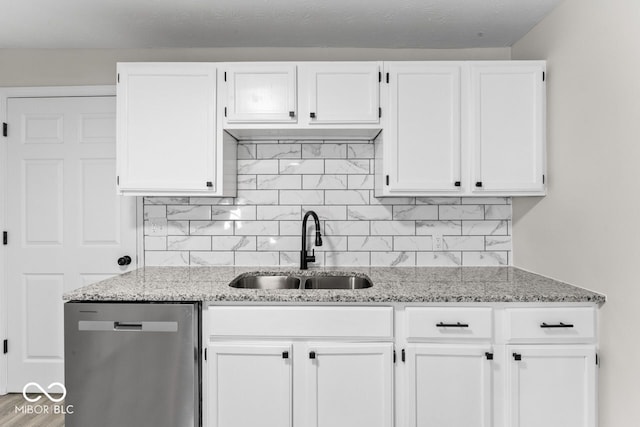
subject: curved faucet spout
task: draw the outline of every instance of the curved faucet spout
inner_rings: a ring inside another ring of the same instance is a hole
[[[319,219],[317,215],[314,211],[307,211],[304,216],[302,223],[302,231],[301,236],[302,238],[301,247],[302,245],[301,252],[300,269],[308,269],[308,262],[315,262],[315,254],[313,249],[312,255],[307,255],[306,245],[307,223],[308,217],[311,216],[313,217],[316,231],[315,242],[315,246],[322,246],[322,241],[320,229],[320,224]]]

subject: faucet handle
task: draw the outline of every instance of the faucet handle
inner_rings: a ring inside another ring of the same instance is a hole
[[[313,247],[312,250],[312,254],[309,256],[307,256],[307,260],[310,262],[314,262],[316,261],[315,258],[315,251]]]

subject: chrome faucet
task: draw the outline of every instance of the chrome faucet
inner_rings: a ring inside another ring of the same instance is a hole
[[[308,262],[315,262],[315,252],[312,248],[312,255],[308,255],[306,248],[307,220],[309,216],[312,216],[314,220],[316,232],[315,241],[315,246],[322,246],[322,240],[320,230],[320,225],[319,220],[317,214],[313,211],[309,211],[305,213],[302,223],[302,244],[300,264],[300,269],[304,270],[308,268]]]

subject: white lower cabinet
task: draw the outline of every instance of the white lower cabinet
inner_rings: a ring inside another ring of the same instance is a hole
[[[245,427],[249,426],[278,427],[292,426],[294,413],[301,422],[309,427],[393,427],[393,343],[306,342],[285,344],[266,342],[223,341],[210,343],[207,347],[207,370],[206,427]],[[296,397],[293,393],[294,376],[297,380]]]
[[[391,427],[393,423],[393,384],[392,380],[393,358],[393,343],[322,343],[324,344],[309,344],[309,362],[306,367],[308,384],[307,391],[307,403],[308,427]]]
[[[204,315],[205,345],[204,426],[212,427],[597,427],[597,376],[596,353],[597,335],[596,306],[587,304],[539,304],[495,303],[462,305],[424,305],[395,303],[391,306],[304,305],[260,306],[211,306]]]
[[[493,402],[492,389],[492,372],[493,354],[490,345],[423,344],[409,344],[406,350],[407,377],[406,390],[406,400],[407,427],[491,427]]]
[[[292,426],[292,377],[291,344],[225,342],[227,343],[213,343],[207,347],[208,376],[207,425],[213,427],[243,427],[250,426],[281,427]]]
[[[211,306],[204,315],[205,344],[204,425],[208,427],[393,427],[393,372],[394,368],[393,307],[333,306],[289,306]]]
[[[594,345],[512,345],[507,347],[509,361],[508,366],[508,402],[507,407],[509,414],[509,427],[596,427],[596,350]]]

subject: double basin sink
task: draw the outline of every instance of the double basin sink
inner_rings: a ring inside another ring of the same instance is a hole
[[[362,289],[372,287],[372,283],[368,278],[349,274],[339,275],[306,276],[284,275],[266,275],[244,274],[232,280],[229,286],[236,288],[273,290],[284,289],[338,289],[342,290],[353,289]]]

